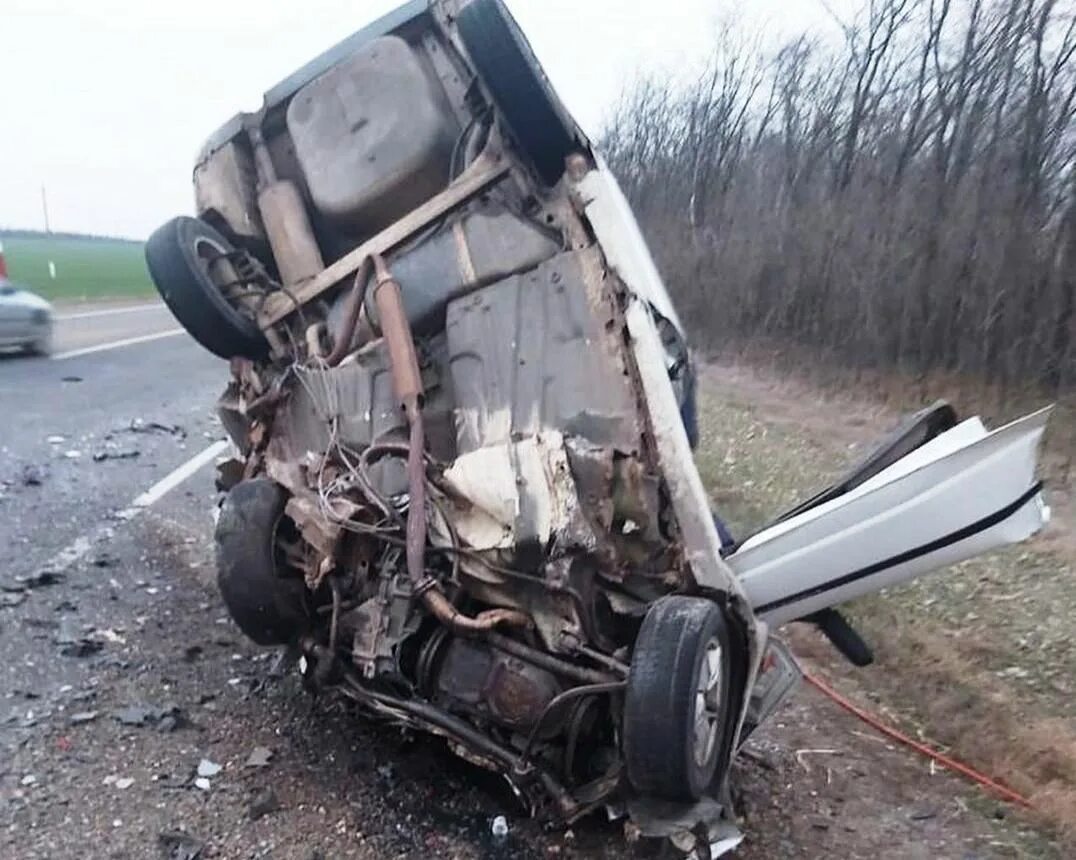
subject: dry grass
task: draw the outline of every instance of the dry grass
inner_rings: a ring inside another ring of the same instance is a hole
[[[1065,434],[1068,415],[1054,416],[1052,447],[1047,468],[1056,520],[1047,534],[1030,543],[959,565],[959,569],[920,580],[850,606],[850,615],[876,651],[876,664],[865,671],[852,669],[814,632],[796,631],[792,640],[799,651],[823,664],[840,689],[908,729],[1032,798],[1034,820],[1062,836],[1076,852],[1076,588],[1072,588],[1076,541],[1071,533],[1064,449],[1073,439]],[[703,439],[698,461],[718,509],[741,535],[762,525],[771,517],[825,484],[895,421],[898,414],[945,395],[969,415],[969,399],[941,380],[909,391],[901,380],[826,387],[794,374],[779,374],[726,363],[705,372],[700,389]],[[980,411],[991,423],[1014,414],[986,408]]]
[[[966,649],[954,649],[950,637],[940,636],[932,623],[919,628],[899,613],[857,613],[856,624],[876,648],[877,664],[867,670],[851,670],[843,666],[824,642],[801,634],[793,637],[797,651],[826,666],[835,683],[847,693],[861,698],[866,689],[893,721],[1028,797],[1033,805],[1032,819],[1056,832],[1076,850],[1076,733],[1070,720],[1032,712],[1012,704],[1012,689],[963,651],[975,652],[975,641]]]

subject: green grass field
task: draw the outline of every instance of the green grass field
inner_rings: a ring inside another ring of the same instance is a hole
[[[59,299],[75,300],[86,299],[150,297],[156,294],[145,265],[142,242],[91,237],[13,236],[0,233],[10,278],[50,300]],[[50,260],[55,263],[56,279],[50,278],[48,264]]]

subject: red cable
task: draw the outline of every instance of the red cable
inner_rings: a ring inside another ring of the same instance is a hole
[[[1027,808],[1032,808],[1032,803],[1026,797],[938,751],[905,735],[897,730],[882,723],[878,719],[843,696],[823,681],[814,675],[804,671],[803,676],[805,680],[826,696],[882,734],[917,751],[923,755],[964,776],[992,791],[1009,801]]]

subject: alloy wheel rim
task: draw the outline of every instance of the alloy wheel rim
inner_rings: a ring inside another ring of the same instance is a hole
[[[695,687],[693,721],[692,725],[694,756],[696,763],[702,766],[709,762],[716,747],[721,726],[722,677],[723,651],[721,644],[716,638],[711,638],[706,644]]]

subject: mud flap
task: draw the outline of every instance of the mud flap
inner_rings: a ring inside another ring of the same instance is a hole
[[[748,539],[726,562],[735,570],[757,615],[775,626],[1030,537],[1050,518],[1035,476],[1038,446],[1051,410],[1046,408],[989,433],[976,416],[939,435],[848,492],[780,522]]]

